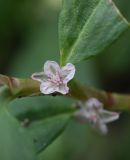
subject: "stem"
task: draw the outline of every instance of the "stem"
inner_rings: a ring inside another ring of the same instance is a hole
[[[84,86],[77,82],[73,80],[69,85],[70,91],[66,96],[79,100],[85,101],[91,97],[94,97],[101,101],[104,105],[105,108],[111,110],[116,110],[120,111],[125,110],[129,110],[130,108],[130,95],[120,94],[116,93],[112,93],[105,91],[96,89],[92,87],[88,86]],[[21,97],[34,96],[44,95],[45,94],[41,94],[39,89],[40,87],[40,83],[31,79],[22,79],[11,77],[12,78],[2,75],[0,75],[0,85],[6,85],[8,88],[8,96],[12,97],[12,99]],[[60,94],[52,94],[53,96],[56,95],[62,95]],[[2,95],[1,92],[0,95]]]
[[[39,88],[40,88],[39,85],[40,85],[39,82],[35,81],[31,79],[22,79],[11,77],[6,76],[2,75],[0,75],[0,85],[6,85],[8,87],[8,91],[9,95],[7,95],[13,98],[17,98],[24,97],[28,96],[39,95],[41,94]]]
[[[92,87],[88,86],[84,86],[79,83],[75,81],[72,81],[70,85],[70,96],[71,96],[79,100],[85,101],[92,97],[95,97],[96,98],[104,104],[104,108],[108,109],[109,110],[115,110],[119,111],[126,110],[130,110],[130,96],[129,94],[125,94],[113,93],[102,90],[96,89]]]

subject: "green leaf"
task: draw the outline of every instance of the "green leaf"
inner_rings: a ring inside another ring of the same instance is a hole
[[[73,102],[74,101],[64,97],[52,97],[48,96],[44,97],[40,96],[42,97],[27,97],[19,99],[17,99],[11,102],[8,108],[9,112],[13,115],[19,119],[19,121],[23,121],[25,119],[29,119],[30,121],[31,122],[40,120],[45,119],[52,116],[52,117],[57,115],[70,113],[74,111],[74,110],[71,106],[71,105]]]
[[[82,61],[82,60],[90,58],[92,56],[96,55],[109,45],[120,36],[122,32],[126,30],[129,26],[129,24],[125,18],[124,18],[116,7],[112,0],[63,0],[63,6],[60,17],[59,22],[59,37],[60,43],[61,61],[62,65],[68,62],[74,63]]]
[[[34,141],[37,151],[37,152],[41,152],[42,151],[58,137],[62,132],[65,128],[70,118],[70,115],[68,114],[64,114],[66,115],[59,115],[42,120],[34,122],[28,127],[28,130]]]
[[[37,153],[41,152],[58,137],[65,128],[70,119],[71,116],[74,110],[75,109],[71,107],[72,101],[62,97],[34,97],[32,98],[24,98],[17,100],[16,100],[10,104],[9,108],[8,108],[10,113],[17,117],[23,124],[23,125],[28,132],[34,143]]]
[[[29,136],[26,130],[22,127],[21,126],[15,118],[11,116],[7,110],[4,106],[0,106],[2,107],[0,111],[0,159],[3,160],[36,160],[36,151],[34,147],[34,145],[31,138]]]

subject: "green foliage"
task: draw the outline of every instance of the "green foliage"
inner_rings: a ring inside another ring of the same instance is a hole
[[[68,62],[74,63],[82,61],[82,60],[90,58],[90,57],[98,54],[99,53],[116,39],[118,38],[121,33],[127,29],[129,25],[125,18],[121,15],[119,11],[111,0],[64,0],[59,22],[59,33],[60,45],[61,59],[61,63],[64,64]]]
[[[58,137],[65,128],[65,127],[67,123],[70,118],[70,116],[66,114],[62,115],[59,115],[58,117],[58,115],[53,117],[49,117],[48,119],[41,120],[33,123],[29,126],[28,130],[30,134],[34,141],[36,148],[36,149],[38,153],[42,151],[51,143]]]
[[[29,77],[34,72],[40,70],[44,62],[49,59],[57,59],[57,55],[58,51],[56,43],[56,37],[57,31],[53,28],[57,28],[54,18],[52,24],[51,23],[50,17],[48,9],[42,9],[44,8],[40,2],[36,5],[37,2],[29,1],[18,2],[15,0],[8,3],[5,0],[1,3],[1,13],[2,21],[0,26],[1,40],[1,56],[0,60],[2,68],[2,72],[9,71],[5,73],[12,76]],[[71,103],[66,103],[69,99],[61,100],[57,100],[57,98],[34,97],[32,98],[25,98],[16,100],[8,107],[9,113],[6,109],[0,112],[0,139],[1,143],[0,152],[0,159],[3,160],[27,159],[37,159],[36,154],[44,150],[49,144],[53,142],[64,129],[70,117],[69,113],[73,111],[70,109]],[[83,159],[111,159],[119,159],[119,157],[129,159],[129,150],[123,147],[126,146],[129,148],[128,132],[129,134],[129,120],[125,121],[123,120],[118,130],[118,125],[112,127],[117,127],[113,135],[114,135],[112,140],[112,134],[108,139],[108,137],[103,141],[102,137],[92,137],[93,134],[88,135],[88,130],[82,130],[81,126],[72,125],[62,143],[51,150],[48,146],[49,152],[47,158],[40,158],[50,160],[48,156],[50,156],[51,160],[58,159],[63,160],[81,159],[81,154]],[[80,4],[84,3],[86,5],[80,5],[80,11],[76,21],[73,13],[72,6],[73,0],[68,0],[68,4],[70,4],[67,9],[69,9],[68,16],[73,19],[75,23],[72,28],[73,32],[75,31],[75,36],[70,32],[66,32],[66,36],[64,32],[60,32],[60,39],[63,38],[64,42],[69,42],[69,48],[63,46],[65,46],[61,40],[60,42],[64,50],[65,50],[62,63],[66,63],[66,53],[68,55],[79,34],[77,30],[85,26],[89,16],[87,13],[91,14],[93,7],[98,4],[98,0],[92,5],[92,8],[86,8],[86,6],[91,4],[94,0],[86,1],[81,0],[74,4],[78,8]],[[92,85],[92,79],[97,83],[95,75],[95,71],[99,69],[98,67],[93,65],[89,67],[84,62],[84,66],[80,69],[80,65],[76,68],[79,70],[78,77],[82,82],[83,78],[79,74],[83,74],[86,83],[90,80]],[[89,47],[93,45],[95,40],[99,41],[101,37],[98,38],[97,28],[94,30],[95,25],[89,28],[94,31],[94,35],[91,31],[92,37],[89,36],[89,40],[83,40],[83,46],[85,43],[85,48],[82,48],[85,54],[90,52],[85,52],[87,47],[90,49],[94,49]],[[113,55],[116,54],[115,59],[124,60],[124,64],[126,64],[126,59],[128,59],[118,44],[116,52],[111,49],[111,57],[109,57],[108,66],[110,66],[110,61],[113,60]],[[121,134],[119,134],[120,128],[123,122],[126,126]],[[122,32],[127,27],[123,21],[121,21]],[[109,53],[103,61],[105,65],[101,68],[106,68],[106,63],[108,59]],[[60,27],[62,31],[66,25],[69,30],[71,19],[68,24]],[[105,17],[98,25],[102,28],[102,21],[106,24]],[[123,1],[125,7],[123,8],[129,7],[128,3]],[[119,139],[122,139],[122,146],[118,145]],[[102,35],[104,39],[110,30],[110,27],[106,34]],[[119,58],[119,50],[122,54],[123,57]],[[90,74],[94,74],[94,78],[90,79]],[[104,16],[103,12],[101,9],[102,19]],[[103,49],[105,47],[101,45],[99,49]],[[78,59],[83,58],[81,54]],[[117,17],[121,20],[119,14]],[[61,33],[65,35],[62,38]],[[54,151],[60,151],[60,154]],[[91,40],[92,45],[88,42]],[[113,68],[111,66],[110,73]],[[29,120],[27,124],[25,120]],[[63,158],[59,158],[61,154]],[[102,158],[104,154],[106,158]],[[122,48],[127,48],[122,45]],[[62,13],[65,9],[63,7]],[[107,12],[111,11],[110,8]],[[14,118],[17,117],[18,121]],[[54,12],[52,14],[57,15]],[[98,21],[94,21],[95,24]],[[77,53],[73,55],[75,57]],[[128,37],[126,41],[128,42]],[[129,9],[127,9],[128,13]],[[117,155],[117,157],[113,156]]]
[[[41,152],[42,151],[51,143],[56,139],[65,128],[66,125],[70,119],[71,115],[71,113],[75,110],[69,106],[71,103],[67,101],[63,106],[63,100],[65,99],[52,98],[48,97],[46,98],[40,97],[38,98],[24,98],[20,100],[17,100],[12,103],[11,104],[8,109],[10,113],[16,117],[23,125],[23,126],[27,132],[27,134],[31,136],[32,142],[33,142],[37,153]]]
[[[23,160],[34,160],[38,159],[39,152],[43,151],[46,147],[56,139],[64,129],[71,117],[71,113],[75,110],[71,107],[69,102],[65,103],[67,104],[62,105],[63,101],[62,99],[60,100],[56,99],[56,101],[52,98],[50,103],[48,103],[49,98],[44,98],[42,97],[37,99],[37,98],[24,98],[21,100],[16,100],[11,103],[7,109],[8,104],[8,100],[6,103],[6,99],[2,98],[0,100],[1,103],[0,108],[0,139],[1,143],[0,148],[0,159],[7,160],[18,160],[16,159]]]
[[[36,160],[36,152],[32,141],[30,136],[27,133],[27,132],[14,117],[10,115],[5,107],[7,106],[1,106],[0,113],[0,144],[1,142],[0,149],[0,159],[3,160],[19,160]]]

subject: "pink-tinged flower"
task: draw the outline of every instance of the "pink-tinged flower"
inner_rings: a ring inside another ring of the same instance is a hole
[[[41,82],[40,87],[40,91],[44,94],[50,94],[56,92],[58,92],[62,94],[67,94],[69,91],[69,87],[68,89],[67,83],[74,77],[75,73],[75,66],[73,64],[69,63],[67,63],[64,67],[60,67],[56,62],[52,61],[47,61],[44,65],[43,72],[35,73],[31,76],[33,80],[37,80],[37,81]]]
[[[87,102],[83,103],[84,102],[79,102],[80,110],[75,113],[75,116],[77,120],[83,123],[88,123],[99,132],[103,134],[106,134],[108,131],[107,125],[106,124],[108,123],[116,120],[119,119],[119,113],[115,112],[108,111],[104,109],[103,108],[103,104],[95,98],[90,98]]]

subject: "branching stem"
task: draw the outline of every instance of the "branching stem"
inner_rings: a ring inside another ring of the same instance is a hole
[[[114,93],[112,93],[94,88],[89,86],[84,86],[74,80],[73,79],[69,85],[70,89],[69,95],[68,93],[66,96],[79,100],[85,101],[91,97],[94,97],[101,101],[104,105],[104,107],[110,110],[115,110],[119,111],[128,110],[130,109],[130,95]],[[7,76],[1,75],[0,76],[0,85],[6,85],[8,88],[8,94],[5,94],[13,98],[11,99],[17,98],[31,96],[39,96],[44,94],[41,94],[39,89],[40,83],[31,79],[22,79],[11,77],[11,78]],[[53,94],[53,96],[58,95],[62,95],[60,94]],[[0,96],[5,95],[0,93]],[[7,93],[7,88],[6,91]]]

